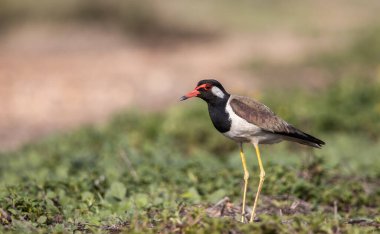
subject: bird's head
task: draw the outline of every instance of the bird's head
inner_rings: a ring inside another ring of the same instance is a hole
[[[204,100],[209,103],[217,102],[219,100],[224,100],[230,96],[225,90],[223,87],[217,80],[210,79],[208,80],[203,80],[199,81],[195,89],[187,94],[181,97],[180,99],[181,101],[194,97],[198,97]]]

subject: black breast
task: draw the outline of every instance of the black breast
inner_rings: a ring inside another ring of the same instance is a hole
[[[214,126],[219,132],[224,133],[229,131],[231,126],[231,122],[229,118],[229,114],[225,111],[226,103],[222,103],[224,104],[214,105],[209,104],[208,107],[210,117]]]

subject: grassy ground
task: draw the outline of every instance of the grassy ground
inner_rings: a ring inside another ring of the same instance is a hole
[[[243,233],[255,231],[263,233],[374,233],[380,229],[379,205],[380,201],[380,147],[379,140],[380,90],[379,53],[380,31],[375,28],[364,33],[343,51],[319,54],[298,64],[279,66],[266,61],[253,61],[248,67],[264,77],[294,76],[299,71],[311,67],[340,78],[326,89],[311,94],[296,90],[272,91],[260,99],[290,122],[327,142],[323,150],[312,150],[298,145],[285,143],[261,148],[267,175],[258,209],[259,220],[251,225],[238,222],[242,191],[243,174],[237,146],[220,135],[212,127],[204,103],[194,101],[182,103],[162,113],[145,113],[130,110],[115,116],[112,121],[102,126],[88,126],[66,134],[51,137],[13,152],[2,153],[0,167],[0,232],[25,233],[29,232],[54,233],[89,232],[168,233]],[[251,146],[246,145],[249,169],[251,173],[248,195],[248,206],[252,205],[258,182],[258,166]]]
[[[355,132],[327,131],[320,122],[329,116],[317,118],[315,133],[328,143],[324,149],[314,151],[287,143],[262,148],[267,177],[263,190],[263,196],[259,204],[259,221],[251,224],[242,224],[238,222],[242,188],[242,169],[236,146],[213,131],[204,105],[180,104],[185,106],[179,106],[160,114],[143,114],[135,112],[120,114],[109,124],[99,127],[85,127],[74,132],[50,138],[40,143],[29,145],[18,151],[2,155],[0,191],[1,231],[28,232],[48,232],[96,231],[100,230],[138,232],[244,232],[250,230],[260,231],[264,233],[278,231],[307,233],[311,231],[325,233],[349,232],[360,233],[378,229],[380,224],[378,209],[380,202],[380,163],[378,155],[380,148],[376,143],[378,136],[369,136],[364,129]],[[258,180],[258,168],[251,146],[247,146],[248,163],[251,174],[248,205],[252,205],[255,190]],[[302,111],[300,125],[308,126],[308,111]],[[230,198],[217,206],[213,206],[224,197]],[[320,105],[330,105],[319,100]]]
[[[238,223],[242,188],[242,168],[236,145],[223,138],[212,127],[203,102],[182,103],[163,113],[144,114],[137,111],[128,111],[117,116],[109,123],[102,126],[89,126],[70,133],[49,138],[39,143],[28,145],[17,151],[1,155],[0,174],[0,231],[5,232],[47,232],[63,233],[74,232],[123,231],[140,233],[175,232],[203,233],[218,232],[244,233],[248,231],[302,233],[352,233],[375,232],[380,226],[379,206],[380,202],[380,154],[378,117],[380,100],[379,81],[371,77],[358,80],[341,79],[319,94],[307,94],[299,92],[276,94],[262,99],[289,120],[326,141],[327,145],[321,150],[312,150],[299,146],[285,143],[261,148],[267,175],[258,209],[259,220],[251,224]],[[251,172],[248,205],[252,205],[254,195],[258,180],[258,168],[252,147],[247,145],[248,165]]]

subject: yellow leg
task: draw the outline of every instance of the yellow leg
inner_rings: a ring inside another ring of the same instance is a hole
[[[245,223],[245,211],[246,199],[246,195],[248,183],[249,173],[247,169],[245,156],[244,154],[242,144],[244,143],[240,143],[240,154],[242,162],[244,173],[244,187],[243,196],[242,209],[242,213],[241,222]]]
[[[260,171],[260,179],[258,188],[253,207],[250,219],[250,223],[251,222],[253,221],[255,217],[255,213],[258,199],[260,194],[265,177],[265,172],[262,163],[260,155],[259,146],[258,148],[258,143],[254,143],[254,148],[255,146],[256,153],[258,160]]]

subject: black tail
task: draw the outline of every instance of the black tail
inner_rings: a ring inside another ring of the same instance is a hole
[[[306,145],[317,148],[321,148],[324,144],[325,146],[325,142],[319,139],[301,131],[301,130],[295,128],[291,128],[293,129],[289,132],[283,132],[279,133],[279,132],[276,133],[283,136],[285,140],[291,141]]]

